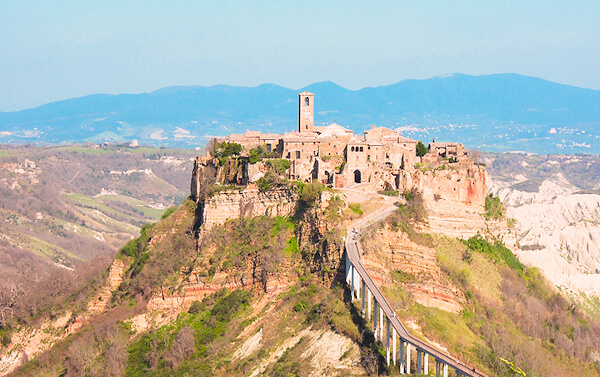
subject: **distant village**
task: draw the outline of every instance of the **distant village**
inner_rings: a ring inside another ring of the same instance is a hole
[[[217,141],[241,144],[246,154],[251,150],[260,146],[268,153],[276,152],[280,157],[290,161],[290,167],[287,173],[289,180],[318,181],[333,187],[342,187],[357,183],[371,183],[383,189],[396,190],[407,186],[405,181],[418,163],[436,163],[442,161],[448,163],[471,163],[467,152],[461,143],[430,143],[425,152],[418,153],[417,141],[403,136],[397,131],[382,127],[371,126],[362,136],[336,123],[325,126],[314,126],[315,95],[306,91],[299,94],[298,130],[282,134],[265,133],[247,130],[245,134],[232,134]]]

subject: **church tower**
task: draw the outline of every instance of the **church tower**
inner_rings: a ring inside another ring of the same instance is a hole
[[[313,133],[314,121],[314,94],[307,91],[305,91],[299,94],[299,118],[298,129],[300,133]]]

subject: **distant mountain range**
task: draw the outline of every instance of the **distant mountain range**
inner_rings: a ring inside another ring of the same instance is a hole
[[[126,141],[136,139],[143,144],[190,147],[203,145],[209,136],[240,132],[250,129],[280,133],[297,129],[297,94],[305,89],[315,93],[315,123],[324,125],[335,122],[360,133],[373,124],[402,130],[405,135],[425,141],[459,140],[468,147],[491,151],[524,151],[540,153],[583,153],[600,154],[600,91],[580,88],[515,74],[503,74],[476,76],[455,74],[423,80],[406,80],[390,85],[351,91],[331,82],[320,82],[295,90],[271,84],[266,84],[251,88],[219,85],[210,87],[190,86],[164,88],[150,93],[113,95],[98,94],[51,103],[36,108],[0,114],[0,142],[25,143],[45,143]]]

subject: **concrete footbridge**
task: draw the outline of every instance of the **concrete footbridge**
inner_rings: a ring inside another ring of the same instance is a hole
[[[411,355],[416,353],[416,370],[412,373],[421,374],[429,374],[429,357],[435,364],[436,377],[447,377],[449,368],[454,369],[456,376],[488,377],[484,373],[477,371],[472,367],[465,365],[455,358],[440,351],[410,334],[396,316],[394,311],[367,272],[362,263],[362,251],[359,240],[362,229],[383,219],[395,211],[398,208],[394,205],[382,209],[353,224],[348,230],[345,241],[346,255],[346,281],[351,290],[351,296],[353,301],[362,299],[362,316],[368,321],[372,319],[374,337],[386,346],[386,360],[388,368],[392,362],[399,370],[401,374],[411,374]],[[410,352],[412,347],[417,352]]]

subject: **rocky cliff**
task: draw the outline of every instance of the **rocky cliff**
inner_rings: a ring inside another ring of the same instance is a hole
[[[452,237],[467,238],[475,234],[485,228],[485,222],[483,216],[485,199],[487,192],[488,178],[485,167],[469,163],[470,164],[457,164],[439,165],[432,168],[421,168],[406,177],[406,188],[415,188],[420,192],[428,215],[428,223],[431,232],[445,234]]]
[[[288,216],[293,214],[296,208],[298,196],[294,191],[287,189],[279,189],[262,192],[255,188],[247,187],[239,190],[235,189],[222,192],[198,202],[199,212],[198,225],[202,225],[206,228],[225,223],[227,220],[243,218],[249,218],[264,215],[271,217],[280,216]]]
[[[403,286],[410,293],[416,301],[425,306],[439,308],[450,312],[457,313],[463,310],[459,300],[464,300],[460,291],[448,278],[438,265],[435,251],[433,248],[418,244],[410,240],[406,233],[394,229],[390,226],[385,226],[369,234],[369,239],[363,241],[364,247],[364,263],[365,267],[378,286],[393,289],[399,285]]]

